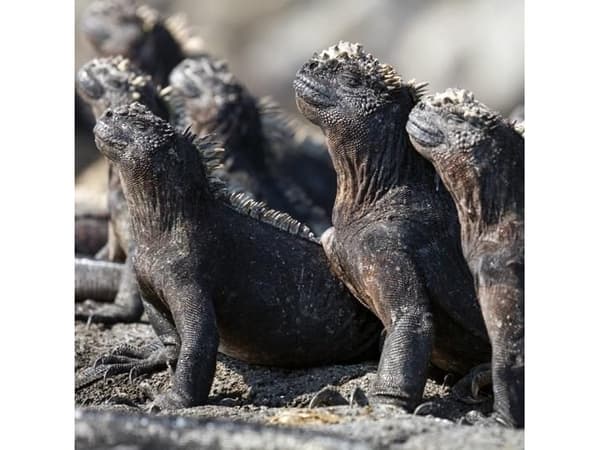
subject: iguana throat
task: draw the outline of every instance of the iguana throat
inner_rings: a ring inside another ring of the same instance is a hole
[[[337,191],[333,214],[334,227],[363,216],[378,208],[380,201],[397,188],[423,183],[433,183],[435,174],[430,164],[413,150],[405,129],[408,113],[399,105],[391,105],[378,111],[351,129],[346,128],[343,133],[332,130],[325,130],[328,148],[337,176]]]

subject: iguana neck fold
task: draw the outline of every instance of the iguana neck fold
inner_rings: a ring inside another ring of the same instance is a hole
[[[136,164],[134,168],[130,168],[125,164],[121,164],[120,175],[128,203],[134,235],[138,237],[138,244],[142,245],[145,238],[157,239],[166,234],[174,235],[173,230],[185,231],[186,227],[181,225],[190,221],[201,222],[202,213],[211,197],[208,183],[199,151],[181,151],[183,145],[194,145],[179,137],[174,146],[160,151],[164,153],[175,153],[177,157],[157,157],[150,163],[141,167]]]
[[[341,225],[351,220],[355,220],[377,209],[382,200],[395,190],[407,186],[433,183],[435,174],[430,164],[413,150],[405,129],[407,113],[395,104],[374,114],[358,126],[344,129],[344,133],[333,130],[326,131],[327,144],[337,176],[337,190],[333,214],[333,226]]]

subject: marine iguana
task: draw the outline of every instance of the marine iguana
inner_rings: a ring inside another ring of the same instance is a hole
[[[105,57],[121,55],[128,58],[143,71],[151,75],[154,82],[160,86],[166,86],[168,82],[168,75],[175,66],[187,56],[195,55],[203,46],[201,38],[191,35],[182,15],[176,15],[165,18],[156,10],[146,5],[140,5],[134,0],[98,0],[91,3],[82,16],[82,31],[99,56]]]
[[[379,317],[385,326],[387,334],[375,381],[368,394],[371,404],[390,403],[411,411],[422,397],[429,360],[441,369],[462,373],[490,359],[489,342],[474,290],[472,278],[460,249],[459,226],[453,201],[443,186],[436,182],[435,171],[431,164],[412,149],[405,128],[409,113],[425,86],[401,78],[390,65],[382,64],[358,44],[340,43],[310,58],[299,70],[294,83],[297,105],[305,117],[323,130],[337,176],[337,191],[333,213],[333,225],[321,238],[325,252],[336,274],[357,298]]]
[[[219,153],[212,142],[195,140],[193,134],[179,132],[140,103],[106,111],[94,128],[98,148],[119,170],[130,214],[135,246],[134,266],[147,313],[162,345],[138,350],[125,345],[97,362],[111,374],[132,370],[136,373],[152,370],[167,363],[176,364],[171,389],[155,398],[153,408],[164,409],[194,406],[206,401],[214,374],[217,349],[230,356],[255,364],[294,367],[355,360],[376,355],[381,327],[378,320],[356,300],[331,272],[321,246],[307,227],[286,214],[271,209],[240,192],[231,192],[214,175]]]
[[[138,321],[144,311],[139,296],[131,262],[128,256],[134,243],[130,231],[130,219],[118,174],[110,163],[109,168],[108,197],[108,205],[110,217],[108,242],[101,252],[109,261],[125,261],[125,265],[114,303],[98,303],[94,300],[105,300],[111,291],[109,283],[114,277],[104,280],[105,274],[102,264],[98,263],[96,272],[93,261],[76,260],[76,298],[82,298],[84,293],[93,297],[76,306],[76,319],[107,323]],[[116,57],[91,60],[79,70],[77,78],[77,88],[80,95],[91,107],[96,119],[109,107],[127,105],[136,100],[145,104],[157,114],[166,118],[168,114],[166,107],[148,75],[138,69],[127,58]],[[98,287],[97,295],[94,295],[94,285]]]
[[[101,210],[94,207],[89,207],[85,203],[76,201],[75,206],[75,255],[94,255],[105,245],[108,235],[108,229],[109,215],[107,209]]]
[[[170,76],[170,84],[166,91],[166,98],[171,110],[172,122],[183,130],[189,125],[198,136],[214,132],[225,147],[225,165],[230,185],[238,187],[274,208],[290,214],[297,219],[306,223],[319,234],[331,225],[330,219],[335,193],[335,174],[324,147],[308,136],[269,99],[256,99],[232,73],[224,60],[219,60],[208,54],[203,54],[183,61],[175,67]]]
[[[423,98],[411,112],[406,128],[415,149],[432,163],[455,202],[461,227],[462,250],[475,280],[475,286],[492,346],[492,374],[495,412],[503,419],[518,427],[524,427],[524,139],[514,125],[476,100],[469,90],[449,89],[444,92]]]

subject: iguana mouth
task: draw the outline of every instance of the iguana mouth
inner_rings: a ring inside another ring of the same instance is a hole
[[[309,78],[302,75],[297,75],[297,76],[293,83],[297,98],[312,106],[323,107],[333,106],[335,104],[323,90],[322,86],[315,82]]]
[[[411,114],[406,126],[406,130],[414,141],[420,145],[427,147],[435,147],[441,144],[444,139],[443,133],[436,127],[435,127],[429,122],[425,124],[412,114]]]
[[[95,143],[100,151],[110,159],[109,153],[115,153],[111,151],[106,150],[122,150],[126,148],[127,144],[124,140],[119,139],[114,135],[115,127],[105,123],[102,119],[99,119],[94,128]]]

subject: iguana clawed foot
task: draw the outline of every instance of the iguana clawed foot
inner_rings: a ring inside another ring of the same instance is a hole
[[[494,412],[487,416],[479,411],[475,410],[471,410],[461,419],[459,423],[480,426],[488,427],[495,426],[512,427],[513,425],[506,419],[496,412]]]
[[[337,389],[333,386],[325,386],[314,395],[311,400],[308,407],[311,408],[333,406],[348,405],[349,403]]]
[[[172,353],[171,348],[166,348],[158,341],[150,344],[137,348],[128,344],[119,345],[108,354],[100,357],[96,360],[93,366],[83,371],[81,375],[76,378],[76,389],[84,387],[101,379],[105,379],[119,374],[128,373],[130,381],[137,376],[146,373],[152,373],[162,370],[175,363],[176,358]]]
[[[490,398],[485,395],[480,395],[481,389],[492,385],[492,377],[491,366],[488,362],[475,367],[452,387],[452,394],[459,400],[468,404],[477,404],[485,401]]]
[[[370,403],[364,391],[360,387],[356,387],[352,392],[348,400],[333,386],[326,386],[314,395],[309,404],[309,408],[336,406],[346,405],[351,406],[366,406]]]
[[[336,406],[341,406],[346,405],[351,407],[356,406],[361,407],[371,405],[376,410],[389,408],[390,409],[400,409],[405,410],[392,402],[379,402],[376,400],[371,402],[363,390],[359,387],[354,388],[348,400],[340,393],[336,387],[332,386],[325,386],[313,396],[309,404],[309,408]]]
[[[148,408],[148,412],[155,413],[162,411],[174,410],[188,407],[192,405],[191,400],[173,390],[168,391],[160,394],[158,394]]]
[[[108,303],[100,302],[89,299],[75,305],[75,319],[92,323],[102,323],[106,324],[123,323],[138,322],[140,315],[138,311],[133,311],[126,305],[122,305],[114,303]]]

